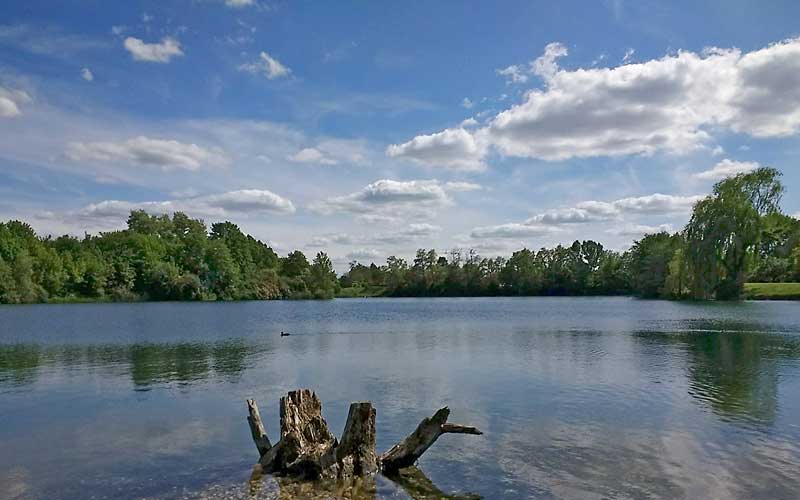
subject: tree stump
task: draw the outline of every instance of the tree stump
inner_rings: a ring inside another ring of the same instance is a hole
[[[376,436],[375,419],[377,413],[370,402],[357,402],[351,403],[341,442],[334,437],[322,415],[322,405],[316,394],[308,389],[300,389],[289,393],[280,400],[280,440],[272,446],[264,428],[256,403],[251,399],[247,400],[249,414],[248,421],[253,439],[259,452],[262,472],[301,479],[313,479],[326,478],[345,479],[370,475],[380,471],[394,476],[399,470],[413,465],[420,457],[443,433],[454,433],[481,435],[481,431],[474,427],[446,423],[451,411],[447,407],[441,408],[433,416],[424,419],[414,432],[379,457],[375,452]]]

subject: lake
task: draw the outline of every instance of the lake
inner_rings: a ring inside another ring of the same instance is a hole
[[[256,397],[271,440],[277,441],[279,398],[291,389],[306,387],[318,392],[331,430],[341,434],[350,401],[371,400],[376,407],[378,452],[384,451],[442,405],[451,407],[451,421],[480,427],[484,436],[445,435],[421,458],[419,466],[438,489],[451,494],[472,492],[487,499],[568,498],[738,498],[796,499],[800,493],[800,304],[795,302],[683,303],[616,298],[470,298],[462,299],[346,299],[318,302],[162,303],[0,306],[0,497],[62,499],[287,497],[275,480],[247,481],[258,456],[247,427],[245,398]],[[379,476],[368,495],[377,498],[408,498],[404,489]]]

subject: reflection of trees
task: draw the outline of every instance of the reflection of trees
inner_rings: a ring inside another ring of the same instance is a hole
[[[73,345],[45,346],[34,344],[0,345],[0,385],[25,385],[35,382],[40,367],[83,367],[120,369],[129,371],[133,384],[138,388],[146,388],[153,385],[175,382],[185,384],[214,377],[237,379],[247,366],[247,357],[253,353],[253,348],[241,340],[229,340],[210,344],[195,343],[77,346]]]
[[[317,499],[375,500],[384,494],[393,498],[397,496],[385,490],[398,487],[414,500],[481,500],[482,496],[475,494],[447,494],[442,491],[417,467],[402,468],[397,474],[389,476],[380,475],[354,478],[346,481],[299,481],[286,478],[277,478],[277,491],[272,495],[265,491],[265,478],[260,474],[260,469],[256,468],[249,481],[248,488],[250,498],[276,498],[280,500],[293,500],[301,498],[310,500]]]
[[[690,332],[670,333],[643,332],[639,338],[655,338],[657,342],[678,344],[684,348],[687,354],[690,391],[690,395],[709,405],[713,411],[723,416],[770,423],[775,418],[778,402],[778,364],[781,359],[800,359],[800,341],[791,338],[758,330],[758,326],[736,322],[715,322],[695,321],[685,325]]]
[[[447,494],[443,492],[417,467],[411,467],[399,470],[398,473],[387,477],[400,487],[414,500],[432,500],[436,499],[447,500],[480,500],[482,497],[476,494]]]
[[[0,389],[7,385],[11,386],[26,385],[34,382],[36,379],[40,362],[40,350],[36,345],[16,344],[14,345],[0,345]]]

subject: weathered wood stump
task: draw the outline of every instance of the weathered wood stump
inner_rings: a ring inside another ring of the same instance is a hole
[[[355,402],[351,404],[341,441],[337,440],[330,431],[322,414],[322,405],[316,394],[306,388],[290,392],[280,400],[280,439],[273,447],[266,433],[255,400],[247,399],[249,415],[248,421],[253,439],[260,455],[261,472],[303,479],[333,478],[338,479],[366,476],[380,471],[390,475],[396,474],[399,470],[413,465],[420,457],[442,434],[451,433],[481,435],[481,431],[474,427],[446,423],[450,412],[447,407],[441,408],[431,417],[423,419],[415,431],[379,457],[375,450],[376,437],[375,424],[376,411],[370,402]]]

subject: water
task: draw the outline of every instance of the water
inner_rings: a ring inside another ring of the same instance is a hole
[[[377,409],[378,450],[385,450],[443,404],[452,408],[451,421],[480,427],[484,436],[445,435],[422,457],[419,466],[440,491],[494,498],[741,498],[797,499],[800,494],[800,303],[691,304],[616,298],[485,298],[476,299],[380,299],[315,302],[191,303],[0,306],[0,498],[102,498],[289,497],[295,489],[270,479],[248,482],[257,454],[247,429],[245,398],[256,397],[272,441],[277,439],[279,397],[289,390],[306,386],[318,391],[331,430],[341,434],[350,401],[371,399]],[[366,486],[366,498],[406,498],[409,491],[381,477]],[[280,330],[294,334],[280,339]]]

